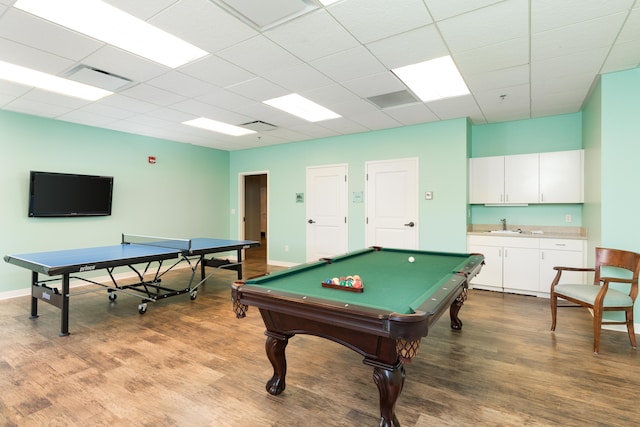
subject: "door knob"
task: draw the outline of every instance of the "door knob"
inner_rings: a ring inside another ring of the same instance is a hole
[[[307,222],[310,224],[312,224],[316,222],[317,221],[315,221],[311,219],[310,218]]]
[[[415,223],[412,221],[406,224],[404,224],[404,226],[413,227],[415,226]]]

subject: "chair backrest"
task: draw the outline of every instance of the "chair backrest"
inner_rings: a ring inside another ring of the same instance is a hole
[[[630,278],[632,286],[631,291],[631,296],[634,301],[637,296],[638,290],[638,279],[640,275],[640,254],[634,252],[616,249],[604,248],[597,247],[596,250],[596,262],[594,282],[595,284],[599,284],[601,276],[601,267],[614,267],[628,270],[633,276]]]

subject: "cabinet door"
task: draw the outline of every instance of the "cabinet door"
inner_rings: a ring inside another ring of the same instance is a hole
[[[494,157],[489,157],[471,158],[469,162],[469,199],[471,204],[494,204],[503,202],[504,184],[504,156],[498,156]]]
[[[540,292],[549,293],[551,284],[557,272],[552,268],[555,266],[580,267],[584,267],[584,254],[580,251],[572,251],[544,249],[540,251],[540,283],[539,288]],[[564,271],[561,277],[560,283],[567,283],[580,284],[587,283],[587,274],[583,272],[568,272]]]
[[[521,155],[505,156],[505,164],[504,168],[505,172],[505,190],[504,203],[538,203],[539,195],[539,155],[537,154],[527,154]]]
[[[471,286],[478,285],[481,287],[489,287],[502,289],[502,248],[494,246],[470,245],[468,248],[469,253],[480,253],[484,255],[485,259],[480,273],[471,280]]]
[[[571,151],[540,153],[540,203],[584,203],[583,188],[584,177],[583,168],[583,150],[574,150]]]
[[[517,248],[505,247],[503,250],[503,287],[505,290],[524,291],[531,293],[537,293],[539,289],[539,249],[535,248]]]

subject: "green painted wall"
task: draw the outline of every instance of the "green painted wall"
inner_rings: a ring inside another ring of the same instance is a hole
[[[229,208],[229,156],[228,152],[85,126],[15,113],[0,111],[0,144],[2,155],[0,159],[0,174],[2,206],[0,217],[2,232],[0,251],[1,255],[71,248],[115,244],[120,242],[121,233],[145,234],[172,237],[190,237],[206,235],[228,238]],[[114,176],[113,216],[89,218],[27,218],[29,170],[107,175]],[[27,288],[30,280],[30,271],[6,263],[0,262],[0,292]],[[149,155],[157,156],[157,164],[151,165],[146,162]]]
[[[415,157],[419,157],[419,192],[433,191],[435,196],[433,201],[420,200],[418,221],[420,229],[419,245],[421,249],[464,252],[466,248],[466,222],[468,125],[465,119],[453,120],[309,141],[234,152],[230,152],[231,194],[231,207],[238,207],[238,174],[257,172],[268,172],[269,221],[268,240],[269,260],[291,264],[305,262],[305,203],[295,203],[295,193],[305,193],[306,167],[311,166],[338,164],[348,164],[349,180],[349,251],[365,246],[365,203],[353,203],[351,194],[365,191],[365,162],[369,161]],[[232,236],[239,236],[237,210],[230,222]],[[284,246],[289,246],[289,251],[285,253]]]
[[[473,126],[471,133],[471,157],[482,157],[571,150],[582,149],[582,113],[570,114],[525,120]],[[516,225],[563,226],[582,226],[582,205],[572,204],[556,204],[552,205],[534,205],[515,207],[501,207],[477,205],[470,205],[470,224],[500,224],[500,218],[507,218],[508,223]],[[567,224],[564,217],[568,214],[572,216],[572,222]]]
[[[640,157],[640,69],[636,69],[603,75],[601,79],[602,90],[601,99],[601,133],[602,137],[601,160],[602,169],[601,178],[602,208],[602,245],[640,252],[640,228],[638,224],[640,201],[636,191],[638,179],[638,164]]]

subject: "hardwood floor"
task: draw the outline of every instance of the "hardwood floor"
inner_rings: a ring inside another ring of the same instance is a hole
[[[231,306],[229,284],[236,274],[222,271],[207,282],[193,302],[185,295],[150,304],[147,314],[137,314],[138,299],[123,294],[112,304],[103,291],[71,297],[70,336],[59,337],[59,310],[41,302],[39,319],[29,320],[29,297],[0,301],[0,426],[376,426],[379,418],[377,389],[372,379],[372,369],[362,364],[360,355],[337,344],[311,336],[294,336],[287,348],[287,388],[281,396],[270,396],[264,386],[272,371],[264,350],[264,328],[259,312],[252,306],[246,319],[236,319]],[[406,368],[407,378],[395,412],[403,426],[630,426],[640,420],[640,350],[631,350],[626,333],[603,331],[600,355],[592,355],[591,317],[585,309],[560,309],[557,332],[550,333],[549,301],[537,298],[472,290],[459,315],[465,323],[461,332],[452,331],[444,317],[422,342],[419,355]],[[250,256],[244,272],[246,278],[273,269]],[[175,271],[166,280],[184,281],[187,271]]]

